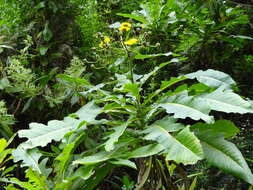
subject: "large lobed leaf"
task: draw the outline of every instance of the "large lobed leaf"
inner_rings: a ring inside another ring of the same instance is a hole
[[[12,154],[14,158],[14,162],[22,161],[21,167],[30,167],[34,170],[39,172],[41,175],[42,173],[41,169],[39,165],[39,160],[42,155],[37,149],[26,150],[25,146],[24,148],[23,145],[24,144],[20,144],[12,153]]]
[[[84,106],[74,114],[73,115],[79,118],[75,119],[71,117],[67,117],[62,121],[56,120],[52,120],[48,122],[48,125],[46,125],[38,123],[32,123],[28,126],[30,126],[30,129],[26,130],[22,130],[18,131],[19,137],[23,137],[29,139],[24,143],[23,144],[23,148],[29,149],[40,146],[44,147],[45,146],[53,140],[58,141],[59,141],[63,138],[65,134],[77,128],[80,124],[81,123],[86,122],[90,122],[94,121],[96,116],[100,113],[101,109],[92,102],[90,102]]]
[[[231,89],[236,83],[235,82],[229,75],[222,72],[211,69],[209,69],[205,71],[200,70],[196,72],[185,75],[187,77],[191,79],[195,79],[195,78],[200,82],[208,86],[215,88],[223,87],[227,89]]]

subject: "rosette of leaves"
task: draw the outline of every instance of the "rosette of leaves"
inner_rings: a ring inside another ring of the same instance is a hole
[[[45,183],[53,189],[94,189],[116,166],[127,166],[140,170],[136,189],[140,189],[148,185],[152,189],[153,184],[169,188],[175,186],[168,164],[172,163],[179,168],[179,164],[188,165],[196,164],[201,160],[205,160],[212,165],[253,185],[253,176],[243,156],[233,143],[227,140],[235,135],[240,131],[231,121],[223,120],[216,121],[211,111],[245,114],[253,112],[252,104],[234,92],[235,81],[225,73],[213,70],[200,71],[186,75],[172,78],[161,83],[159,88],[147,91],[144,87],[155,74],[159,74],[159,70],[170,63],[170,61],[157,66],[151,73],[143,75],[136,75],[131,72],[123,74],[116,74],[113,86],[109,83],[93,86],[89,84],[84,87],[88,90],[80,94],[92,96],[92,101],[86,104],[78,111],[61,120],[51,120],[47,124],[31,123],[29,129],[19,131],[18,136],[28,139],[13,152],[14,161],[22,161],[22,166],[27,167],[37,172],[39,176],[46,176]],[[54,163],[49,166],[54,169],[50,171],[45,169],[47,159],[40,160],[47,157]],[[52,152],[46,152],[41,149],[51,144]],[[160,179],[151,178],[155,172]],[[52,141],[61,143],[57,148]],[[137,165],[137,160],[145,161]],[[168,163],[163,167],[162,163]]]

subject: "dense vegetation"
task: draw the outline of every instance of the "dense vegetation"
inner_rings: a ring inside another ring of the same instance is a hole
[[[90,0],[0,0],[0,167],[0,189],[13,190],[21,189],[34,190],[151,190],[189,190],[252,189],[253,181],[252,119],[253,109],[253,87],[251,78],[253,74],[253,34],[253,6],[252,1],[228,0]]]

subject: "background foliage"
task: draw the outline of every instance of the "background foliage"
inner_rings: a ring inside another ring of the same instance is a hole
[[[251,77],[253,73],[252,1],[192,0],[65,0],[26,0],[22,1],[8,0],[0,0],[0,157],[0,188],[9,190],[18,189],[121,189],[125,190],[138,189],[169,189],[248,189],[253,183],[252,170],[253,166],[252,143],[252,105],[253,93]]]

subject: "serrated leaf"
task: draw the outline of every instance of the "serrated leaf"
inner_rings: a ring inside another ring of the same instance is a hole
[[[24,145],[22,144],[21,143],[12,153],[12,154],[14,158],[14,162],[22,161],[21,167],[30,167],[34,170],[39,172],[41,174],[42,172],[39,166],[39,160],[42,155],[38,150],[39,149],[34,149],[28,150],[22,146]]]
[[[148,128],[143,132],[147,134],[143,139],[156,141],[165,148],[166,156],[166,160],[173,160],[178,163],[189,164],[194,164],[199,160],[203,159],[203,155],[202,148],[199,141],[195,135],[191,132],[190,131],[188,126],[184,129],[174,137],[165,129],[160,126],[156,125],[155,125]]]
[[[105,149],[108,153],[109,152],[114,149],[114,145],[118,140],[119,138],[124,132],[127,127],[128,123],[124,123],[126,124],[122,124],[121,126],[115,127],[113,128],[114,132],[108,136],[106,137],[110,138],[105,142]]]
[[[242,179],[251,184],[253,184],[253,176],[248,166],[241,153],[234,144],[225,140],[223,136],[219,135],[213,135],[210,133],[201,133],[196,135],[198,136],[198,137],[201,141],[205,157],[210,164],[217,167],[225,172],[229,173],[233,175]]]
[[[48,125],[41,124],[37,123],[30,123],[30,129],[26,130],[20,130],[18,133],[20,138],[24,137],[29,139],[23,144],[23,148],[29,149],[40,146],[43,147],[45,146],[53,140],[58,141],[59,141],[63,138],[66,133],[72,130],[78,126],[72,126],[62,121],[54,120],[48,121]]]
[[[200,82],[210,87],[216,88],[223,87],[227,89],[231,89],[236,83],[235,82],[229,75],[222,72],[211,69],[209,69],[205,71],[200,70],[196,72],[185,75],[187,77],[191,79],[193,79],[195,78]]]
[[[194,99],[194,97],[190,96],[188,96],[188,94],[185,90],[181,93],[168,98],[164,101],[165,103],[158,104],[160,108],[161,107],[165,109],[167,113],[171,114],[171,113],[175,115],[172,117],[184,119],[188,117],[194,120],[199,120],[201,119],[208,123],[212,123],[213,121],[213,117],[208,115],[210,111],[210,108],[207,103],[203,100],[198,99]]]
[[[29,139],[27,141],[23,143],[23,147],[27,149],[29,149],[40,146],[44,147],[45,146],[53,140],[55,141],[59,141],[63,138],[65,134],[73,130],[78,128],[81,123],[81,125],[88,122],[94,122],[97,115],[100,113],[101,109],[92,102],[90,102],[85,105],[75,113],[71,115],[73,115],[79,118],[75,119],[71,117],[65,117],[63,121],[56,120],[52,120],[48,122],[48,125],[46,125],[38,123],[32,123],[29,125],[31,129],[23,130],[18,131],[19,137],[24,137]]]
[[[227,90],[217,89],[217,90],[211,93],[207,94],[204,95],[199,98],[206,102],[212,110],[219,111],[227,113],[238,113],[242,114],[247,113],[251,113],[253,112],[253,108],[251,107],[251,103],[243,99],[238,95],[232,92]]]

